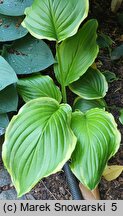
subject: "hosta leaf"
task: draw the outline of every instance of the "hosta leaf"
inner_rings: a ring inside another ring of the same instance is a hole
[[[111,181],[117,178],[118,176],[119,178],[119,176],[123,171],[123,166],[117,165],[113,165],[111,166],[107,166],[104,171],[103,174],[104,178],[108,181]]]
[[[75,147],[76,142],[76,138],[73,133],[70,127],[71,117],[71,107],[66,104],[59,104],[56,100],[49,98],[39,98],[30,101],[24,106],[20,110],[17,116],[13,117],[8,127],[6,132],[5,141],[3,145],[3,155],[2,153],[4,163],[12,178],[14,184],[17,190],[19,196],[29,191],[40,179],[58,171],[62,168],[65,163],[70,157]]]
[[[26,78],[19,79],[19,80],[17,84],[19,94],[20,94],[25,102],[29,101],[29,100],[41,97],[50,97],[55,99],[59,102],[61,102],[61,98],[62,98],[59,88],[55,85],[53,81],[49,76],[48,76],[37,75],[33,76]]]
[[[105,96],[108,89],[108,85],[104,75],[98,70],[92,69],[94,68],[89,68],[88,70],[80,79],[73,83],[69,86],[71,90],[72,91],[76,94],[85,99],[99,99],[104,97]]]
[[[112,46],[113,42],[113,41],[109,36],[102,33],[98,34],[97,42],[100,48],[110,48]]]
[[[13,69],[8,63],[1,55],[0,58],[0,90],[4,89],[5,87],[13,83],[16,83],[17,81],[17,77]]]
[[[96,187],[99,182],[103,172],[108,160],[116,153],[119,147],[121,136],[118,130],[117,131],[117,126],[112,115],[105,111],[101,109],[96,108],[88,111],[84,114],[80,111],[73,113],[72,122],[72,127],[73,131],[77,138],[77,144],[75,149],[72,155],[72,161],[71,168],[73,172],[80,181],[84,185],[91,190],[92,190]]]
[[[75,34],[77,31],[81,23],[86,17],[88,13],[89,4],[88,0],[63,0],[65,1],[59,0],[41,0],[43,1],[38,0],[34,0],[34,2],[31,7],[26,9],[25,13],[26,17],[23,22],[22,25],[27,28],[30,33],[34,36],[39,39],[44,39],[61,41],[66,39],[66,38],[71,36]]]
[[[98,52],[98,47],[96,43],[96,39],[97,21],[93,20],[89,20],[80,30],[76,35],[66,40],[58,47],[56,55],[57,60],[59,64],[55,64],[55,74],[56,76],[58,81],[66,86],[75,81],[86,72],[89,67],[90,66],[91,66],[97,56]]]
[[[11,17],[0,14],[0,42],[12,41],[23,37],[29,32],[26,29],[21,26],[21,23],[24,17]]]
[[[3,143],[3,137],[2,136],[5,132],[5,128],[1,127],[0,128],[0,147]]]
[[[33,0],[1,0],[0,5],[0,13],[5,15],[14,16],[19,16],[24,14],[24,12],[25,8],[30,6],[33,2]]]
[[[6,59],[9,63],[14,69],[17,74],[28,74],[42,70],[46,69],[48,67],[54,63],[54,59],[51,51],[47,45],[46,43],[41,40],[37,40],[29,35],[24,38],[20,40],[15,42],[12,47],[8,48],[6,53],[5,56]],[[25,63],[26,61],[26,65]]]
[[[111,60],[117,60],[121,58],[122,56],[123,58],[123,44],[121,44],[121,45],[117,47],[112,51],[111,56]]]
[[[84,113],[93,108],[96,108],[105,109],[106,104],[104,100],[103,99],[93,100],[88,100],[78,97],[75,101],[74,103],[73,110],[79,110]]]
[[[115,81],[119,79],[117,78],[115,73],[111,72],[106,70],[106,71],[103,72],[103,74],[105,77],[108,83],[113,83],[111,82]]]
[[[18,102],[18,97],[16,89],[17,88],[13,85],[9,85],[11,86],[8,86],[4,89],[1,91],[0,92],[0,113],[11,112],[11,111],[15,111],[17,110]]]
[[[7,114],[3,113],[5,114],[0,114],[0,128],[6,128],[8,125],[9,124],[9,120]]]
[[[123,109],[120,110],[120,115],[119,119],[122,125],[123,123]]]

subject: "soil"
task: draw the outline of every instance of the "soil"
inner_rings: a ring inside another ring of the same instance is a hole
[[[119,114],[118,108],[114,108],[114,106],[123,108],[123,59],[115,61],[111,61],[110,55],[109,54],[108,49],[102,49],[96,61],[98,67],[101,71],[108,70],[114,72],[118,78],[118,80],[113,82],[109,84],[109,90],[105,99],[109,107],[109,111],[113,114],[117,122],[120,131],[122,135],[122,139],[120,147],[118,152],[109,162],[110,165],[123,165],[123,127],[118,120]],[[112,13],[110,9],[110,5],[111,1],[103,0],[104,1],[96,0],[92,0],[90,7],[90,12],[89,17],[98,19],[99,25],[99,31],[111,37],[114,42],[112,48],[114,48],[123,43],[120,39],[123,34],[123,30],[117,20],[117,15]],[[63,171],[62,172],[52,175],[46,178],[39,182],[31,192],[35,199],[40,200],[68,200],[72,199],[72,197],[67,184],[65,175]],[[101,199],[106,200],[123,200],[123,172],[117,179],[110,182],[106,181],[103,177],[99,185],[100,195],[101,195]],[[74,103],[73,102],[74,98],[68,90],[68,99],[70,104]],[[122,6],[119,11],[123,11],[123,4]],[[51,49],[54,46],[52,45]]]

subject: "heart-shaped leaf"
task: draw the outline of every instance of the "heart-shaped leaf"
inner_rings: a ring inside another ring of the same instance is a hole
[[[41,97],[50,97],[55,99],[60,103],[62,98],[61,93],[59,89],[54,83],[52,79],[48,76],[36,75],[34,76],[33,74],[33,76],[26,78],[19,79],[18,83],[17,84],[18,91],[19,93],[22,97],[25,102],[28,102],[29,100]]]
[[[75,81],[87,71],[87,70],[92,64],[97,56],[98,52],[98,47],[96,41],[97,34],[96,36],[97,25],[98,25],[96,20],[89,20],[80,30],[76,35],[66,40],[58,47],[57,51],[56,56],[58,63],[59,64],[55,64],[55,74],[57,79],[62,85],[67,86],[71,83]]]
[[[121,136],[118,130],[117,131],[117,126],[114,119],[112,115],[105,111],[101,109],[96,108],[88,111],[84,114],[80,111],[73,113],[72,122],[72,127],[73,131],[77,138],[78,139],[76,147],[72,155],[72,161],[71,168],[76,177],[80,180],[81,183],[85,185],[88,189],[93,190],[98,184],[108,160],[116,153],[118,149],[120,144]]]
[[[24,14],[24,12],[25,8],[30,6],[33,2],[33,0],[1,0],[0,3],[0,13],[5,15],[14,16],[19,16]]]
[[[5,114],[0,114],[0,128],[6,128],[8,125],[9,124],[9,120],[7,114],[3,113]]]
[[[86,17],[88,13],[89,4],[88,0],[69,0],[65,1],[61,0],[35,0],[31,7],[26,9],[25,13],[26,17],[23,22],[22,25],[27,28],[30,33],[35,37],[39,39],[44,39],[60,41],[64,40],[69,37],[75,34],[77,31],[81,23]]]
[[[3,155],[2,153],[4,163],[12,178],[14,184],[17,190],[19,196],[29,191],[40,179],[58,171],[60,171],[63,166],[70,157],[75,147],[76,143],[76,138],[73,133],[70,127],[71,117],[71,107],[66,104],[59,104],[56,100],[49,98],[39,98],[30,101],[25,105],[21,108],[17,116],[13,117],[8,127],[6,132],[5,141],[3,145]]]
[[[37,40],[29,35],[20,40],[15,42],[12,47],[8,48],[7,51],[4,56],[9,63],[14,69],[17,75],[18,74],[28,74],[36,72],[45,69],[54,63],[54,59],[51,51],[47,45],[46,43],[41,40]],[[25,63],[26,61],[26,65]]]
[[[78,97],[77,99],[76,97],[73,107],[74,112],[75,110],[79,110],[84,113],[93,108],[96,108],[105,109],[106,103],[103,99],[93,100],[88,100]]]
[[[118,176],[119,178],[119,176],[123,171],[123,166],[117,165],[114,165],[110,166],[106,166],[106,167],[103,173],[104,178],[108,181],[111,181],[117,178]]]
[[[29,32],[26,29],[21,26],[21,23],[24,17],[13,17],[7,16],[0,14],[0,42],[12,41],[23,37]]]
[[[8,112],[15,111],[17,110],[18,102],[18,95],[16,89],[17,88],[13,85],[10,85],[8,86],[4,89],[1,91],[0,92],[0,113],[4,113]]]
[[[76,94],[85,99],[99,99],[104,97],[105,96],[108,89],[108,85],[104,75],[98,70],[91,68],[88,69],[88,70],[80,79],[73,83],[69,86],[71,90],[72,91]]]
[[[8,63],[1,55],[0,58],[0,90],[4,89],[5,87],[13,83],[16,83],[17,81],[17,77],[13,69]]]

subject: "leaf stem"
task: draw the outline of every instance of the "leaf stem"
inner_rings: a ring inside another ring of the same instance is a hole
[[[59,48],[58,40],[56,43],[56,49],[58,62],[61,76],[61,84],[60,82],[61,86],[61,89],[63,101],[63,103],[67,103],[67,99],[66,88],[64,84],[64,80],[63,75],[62,65],[60,55],[59,50],[58,46]]]
[[[67,103],[67,97],[66,92],[66,88],[63,84],[61,87],[62,89],[61,88],[62,92],[63,102],[66,103]]]

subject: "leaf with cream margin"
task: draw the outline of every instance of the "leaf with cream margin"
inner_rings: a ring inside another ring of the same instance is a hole
[[[7,129],[3,146],[2,156],[4,164],[11,176],[14,185],[18,193],[18,196],[22,196],[24,194],[28,192],[43,178],[48,176],[61,170],[64,165],[69,159],[72,153],[75,148],[76,142],[76,138],[72,131],[70,126],[72,109],[68,104],[59,104],[55,99],[49,98],[39,98],[30,101],[22,107],[17,115],[13,117]]]
[[[72,155],[72,159],[71,168],[72,171],[82,184],[86,187],[91,190],[95,189],[99,183],[104,170],[106,166],[109,159],[118,151],[120,144],[121,139],[121,135],[117,128],[117,125],[115,121],[113,116],[109,113],[101,109],[96,108],[88,111],[85,114],[79,111],[74,112],[72,116],[72,121],[71,126],[75,135],[77,138],[77,142],[76,147]]]
[[[33,36],[39,39],[46,39],[51,40],[62,41],[69,37],[70,37],[76,33],[82,21],[87,17],[89,8],[89,1],[87,0],[38,0],[34,0],[34,1],[31,7],[27,8],[26,7],[25,14],[26,16],[22,24]]]

